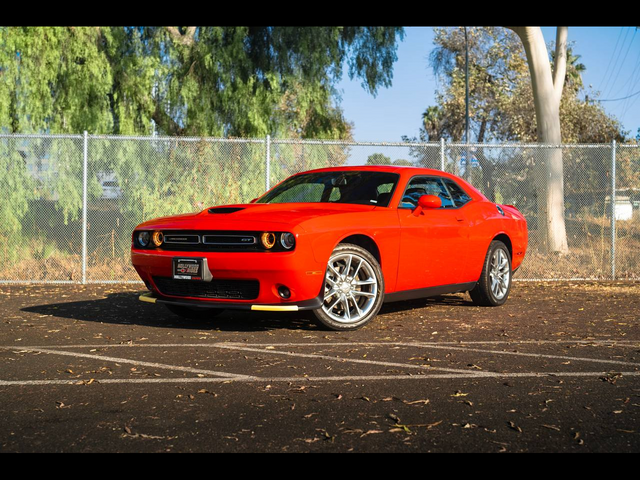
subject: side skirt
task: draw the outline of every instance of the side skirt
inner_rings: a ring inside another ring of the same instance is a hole
[[[476,286],[477,282],[469,282],[467,283],[455,284],[402,291],[390,293],[385,295],[384,303],[388,303],[435,296],[446,294],[463,292],[471,290]]]

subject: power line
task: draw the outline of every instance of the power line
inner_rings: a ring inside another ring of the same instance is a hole
[[[625,100],[632,97],[637,95],[640,94],[640,91],[639,91],[625,97],[614,99],[599,99],[596,101],[603,102],[608,102]]]
[[[637,29],[635,29],[631,39],[621,63],[615,76],[616,81],[617,80],[624,65],[625,65],[626,59],[630,50],[636,35],[637,31]],[[613,93],[613,89],[615,84],[615,79],[614,82],[611,86],[611,92],[609,93]],[[619,88],[618,91],[619,92],[624,88],[624,84],[623,87]]]
[[[617,65],[617,60],[624,47],[624,41],[619,53],[616,55],[617,50],[619,42],[623,32],[625,32],[625,37],[624,39],[626,42],[626,34],[629,32],[622,28],[619,33],[615,46],[606,69],[605,70],[604,88],[600,91],[604,93],[606,91],[610,81],[612,77],[612,73],[615,69]],[[614,58],[616,58],[615,62],[612,68],[610,70],[611,62]]]
[[[638,52],[638,56],[636,61],[636,65],[629,79],[629,86],[627,92],[629,94],[634,90],[640,81],[640,75],[636,78],[636,73],[640,67],[640,49]],[[633,104],[637,101],[636,97],[633,101],[627,101],[623,102],[622,107],[622,112],[621,117],[624,117]],[[636,31],[639,29],[636,27]]]

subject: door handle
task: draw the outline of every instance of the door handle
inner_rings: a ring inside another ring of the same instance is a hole
[[[460,222],[464,221],[464,217],[460,215],[456,215],[456,219],[459,223]]]

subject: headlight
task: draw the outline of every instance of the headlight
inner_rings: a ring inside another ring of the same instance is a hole
[[[291,233],[286,232],[288,233],[282,233],[280,238],[280,242],[283,247],[288,250],[292,249],[295,245],[295,236]]]
[[[274,233],[267,232],[262,234],[261,239],[262,243],[265,248],[270,249],[274,247],[276,241],[276,237]]]
[[[139,245],[143,247],[147,247],[148,246],[150,241],[150,237],[151,237],[149,232],[144,231],[138,233],[137,238]]]
[[[155,246],[158,247],[163,243],[163,238],[164,240],[163,233],[160,231],[154,231],[153,235],[152,236],[152,240]]]

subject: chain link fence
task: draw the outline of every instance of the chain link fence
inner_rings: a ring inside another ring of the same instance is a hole
[[[385,164],[421,166],[443,170],[465,177],[495,203],[515,205],[527,217],[530,233],[528,253],[516,278],[525,280],[602,279],[640,279],[640,149],[638,145],[564,145],[560,146],[509,144],[392,143],[270,139],[232,139],[96,136],[85,135],[0,135],[0,283],[119,283],[140,281],[130,264],[131,231],[139,222],[160,216],[199,211],[208,206],[247,202],[292,174],[315,168],[346,165]],[[540,171],[552,149],[562,155],[565,222],[569,251],[566,255],[545,254],[540,233],[543,222],[538,196],[544,187]]]

